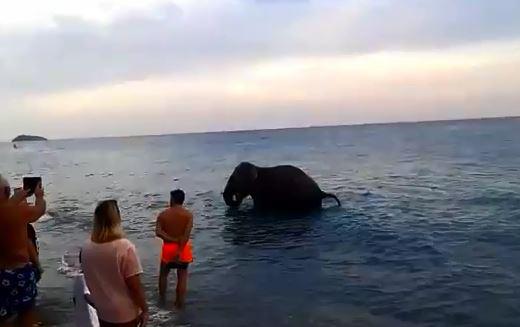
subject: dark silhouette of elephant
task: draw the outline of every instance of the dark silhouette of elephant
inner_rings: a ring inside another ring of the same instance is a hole
[[[339,206],[341,206],[340,201],[335,195],[323,192],[315,181],[299,168],[293,166],[287,165],[272,167],[259,167],[247,162],[243,162],[237,166],[227,182],[223,195],[226,204],[231,207],[238,207],[246,197],[250,196],[253,198],[255,209],[266,210],[295,211],[306,211],[322,208],[322,200],[326,198],[332,198],[336,200]]]

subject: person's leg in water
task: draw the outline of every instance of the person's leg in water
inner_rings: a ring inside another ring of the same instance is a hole
[[[169,269],[168,265],[162,262],[161,263],[160,267],[159,282],[159,299],[161,304],[164,304],[166,300],[166,293],[168,281],[168,277],[170,269]]]
[[[14,322],[0,322],[0,327],[15,327],[15,326]]]
[[[185,305],[185,300],[187,288],[188,272],[187,265],[186,267],[180,268],[177,269],[177,278],[176,297],[175,306],[178,308],[183,308]]]
[[[40,323],[35,310],[34,306],[31,308],[26,310],[22,313],[19,314],[18,321],[18,325],[16,326],[29,327],[40,326]]]

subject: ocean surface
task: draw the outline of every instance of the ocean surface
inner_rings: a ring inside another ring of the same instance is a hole
[[[120,202],[127,237],[136,244],[145,270],[143,278],[152,312],[151,326],[358,326],[520,326],[520,119],[494,119],[487,120],[356,126],[225,133],[69,140],[21,144],[17,151],[8,143],[0,144],[0,172],[8,176],[13,184],[20,184],[24,174],[43,175],[48,202],[48,213],[36,226],[39,236],[44,273],[40,289],[39,310],[47,324],[53,326],[70,326],[73,315],[71,270],[62,261],[65,254],[73,257],[90,232],[94,207],[100,199],[115,198]],[[221,195],[229,174],[240,161],[250,161],[259,165],[295,164],[317,180],[324,190],[337,194],[344,204],[340,209],[327,200],[323,211],[303,216],[262,216],[255,213],[249,200],[238,210],[227,210]],[[195,214],[194,236],[195,262],[191,265],[187,309],[181,312],[173,310],[173,282],[167,307],[158,307],[156,285],[160,241],[154,238],[154,222],[159,211],[166,207],[169,191],[177,186],[187,191],[187,205]]]

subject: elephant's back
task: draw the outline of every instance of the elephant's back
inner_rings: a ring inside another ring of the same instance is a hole
[[[267,168],[260,168],[255,189],[252,195],[255,202],[255,206],[273,208],[282,208],[290,210],[304,210],[310,207],[320,207],[323,193],[316,182],[302,170],[293,166],[286,165]]]
[[[297,167],[289,165],[282,165],[274,167],[267,168],[271,173],[272,179],[273,177],[275,183],[282,187],[284,186],[308,191],[309,193],[321,192],[321,190],[316,182],[306,173],[301,169]]]

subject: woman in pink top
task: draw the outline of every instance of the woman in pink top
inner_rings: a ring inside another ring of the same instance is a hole
[[[145,326],[148,319],[148,309],[143,288],[139,277],[143,271],[134,245],[125,238],[121,225],[121,217],[116,200],[109,200],[99,203],[95,211],[94,224],[91,238],[83,247],[80,255],[81,265],[87,285],[91,293],[89,299],[96,308],[100,322],[100,327],[126,327]]]

